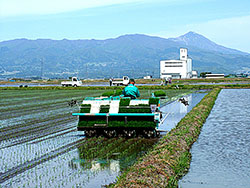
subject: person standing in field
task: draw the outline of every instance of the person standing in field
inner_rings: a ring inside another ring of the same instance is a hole
[[[110,86],[112,86],[112,78],[109,79]]]

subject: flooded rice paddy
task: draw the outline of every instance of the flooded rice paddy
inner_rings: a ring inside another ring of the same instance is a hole
[[[206,188],[210,187],[217,188],[245,188],[250,187],[250,118],[250,89],[225,89],[220,92],[212,111],[203,127],[200,135],[197,141],[193,146],[191,150],[192,158],[191,164],[189,172],[179,183],[179,187],[184,188]]]
[[[157,141],[157,139],[133,138],[134,139],[116,138],[108,139],[101,137],[88,139],[84,137],[84,132],[76,131],[77,119],[70,114],[78,111],[78,107],[68,107],[68,101],[75,99],[80,101],[87,96],[99,96],[104,92],[100,90],[89,90],[87,91],[77,90],[5,90],[0,92],[0,187],[99,187],[114,182],[119,175],[129,166],[133,164],[137,158],[149,150]],[[194,93],[186,96],[190,105],[186,106],[176,101],[163,106],[162,109],[168,117],[160,129],[167,131],[171,130],[180,120],[189,111],[201,100],[206,93]],[[182,91],[174,91],[168,96],[180,95]],[[142,91],[142,96],[148,95],[148,91]]]

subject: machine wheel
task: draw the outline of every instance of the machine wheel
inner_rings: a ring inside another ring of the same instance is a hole
[[[92,137],[96,136],[96,132],[97,134],[96,130],[85,130],[85,136],[88,137]]]
[[[156,137],[160,137],[160,132],[159,131],[155,131]]]
[[[73,84],[73,87],[77,87],[76,83],[74,86]]]
[[[104,136],[109,138],[113,138],[117,136],[117,134],[116,130],[104,130]]]
[[[136,135],[136,131],[134,130],[124,130],[124,133],[127,138],[134,138]]]
[[[144,137],[148,138],[152,138],[155,137],[155,133],[154,130],[144,130],[143,133],[144,133]]]

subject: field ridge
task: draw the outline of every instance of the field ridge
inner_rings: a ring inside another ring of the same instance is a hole
[[[221,89],[216,88],[211,91],[179,122],[175,128],[171,130],[168,134],[161,139],[147,155],[138,160],[136,164],[131,167],[124,173],[120,176],[115,184],[111,184],[107,187],[157,187],[178,187],[178,180],[185,175],[188,171],[191,159],[191,153],[189,152],[191,148],[193,143],[197,140],[200,133],[201,129],[212,109],[216,99]]]

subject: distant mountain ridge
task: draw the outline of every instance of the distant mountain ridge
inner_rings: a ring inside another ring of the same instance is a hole
[[[0,42],[0,78],[13,77],[38,77],[61,78],[66,78],[70,76],[77,75],[82,78],[100,78],[119,77],[123,75],[127,75],[131,77],[142,77],[146,75],[152,75],[159,78],[159,61],[167,59],[179,59],[179,48],[184,47],[188,48],[188,54],[193,60],[193,70],[198,70],[198,72],[208,71],[216,73],[231,73],[238,72],[250,69],[250,54],[236,50],[224,47],[213,42],[201,35],[193,32],[190,32],[177,38],[163,38],[138,34],[125,35],[115,38],[103,40],[69,40],[65,39],[61,40],[41,39],[34,40],[22,39],[17,39],[8,41]]]
[[[249,53],[241,52],[241,51],[229,48],[227,48],[221,45],[219,45],[215,43],[203,36],[197,33],[193,32],[189,32],[176,38],[169,38],[170,40],[183,44],[187,46],[194,46],[201,49],[215,51],[227,54],[233,54],[246,55]]]

